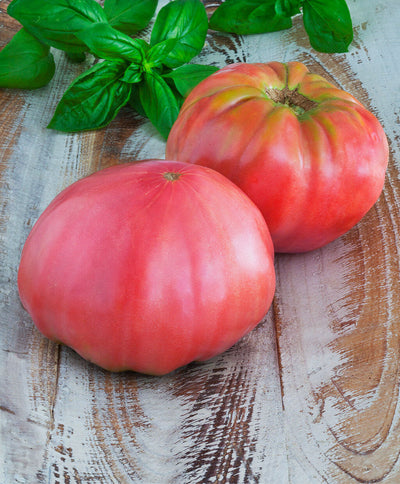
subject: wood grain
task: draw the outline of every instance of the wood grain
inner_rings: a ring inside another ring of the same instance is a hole
[[[398,395],[399,389],[399,339],[398,328],[399,306],[399,218],[397,214],[398,194],[398,141],[396,146],[391,142],[391,157],[384,191],[377,204],[355,228],[339,240],[318,251],[293,257],[279,256],[277,260],[279,286],[275,300],[275,312],[282,372],[282,387],[289,452],[290,481],[301,482],[303,478],[314,482],[398,482],[400,478],[399,454],[400,445]],[[358,76],[354,76],[353,63],[372,59],[368,50],[356,36],[359,51],[351,53],[353,57],[303,53],[300,59],[312,68],[352,93],[379,117],[389,133],[389,126],[399,127],[388,109],[388,119],[382,118],[384,110],[377,110]],[[388,98],[387,90],[398,99],[395,85],[381,90],[377,84],[374,94],[382,106]],[[301,26],[297,23],[295,32],[299,45],[307,44]],[[307,470],[304,478],[299,466]]]
[[[0,90],[0,382],[0,484],[94,483],[253,483],[289,484],[400,482],[399,374],[400,352],[398,323],[400,314],[399,260],[400,240],[400,185],[399,180],[400,140],[399,37],[397,29],[400,15],[396,0],[365,2],[349,0],[356,38],[348,54],[320,54],[311,49],[299,16],[289,31],[245,37],[209,32],[205,48],[196,61],[222,66],[228,63],[299,60],[353,94],[378,116],[389,138],[391,155],[385,188],[377,204],[354,229],[325,248],[303,255],[276,255],[277,289],[273,307],[258,328],[227,352],[203,364],[192,364],[160,379],[129,373],[111,374],[83,360],[70,349],[53,344],[40,335],[19,303],[16,278],[21,248],[33,224],[52,198],[70,182],[104,167],[137,159],[164,158],[165,143],[147,121],[125,108],[106,130],[67,135],[45,129],[67,85],[94,61],[90,58],[83,64],[70,64],[62,53],[54,51],[57,67],[56,75],[47,87],[34,91]],[[5,45],[19,25],[4,14],[9,0],[1,2],[0,46]],[[205,2],[210,14],[219,2]]]

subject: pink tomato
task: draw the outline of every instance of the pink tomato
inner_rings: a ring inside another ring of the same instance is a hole
[[[375,116],[348,93],[336,87],[319,75],[313,74],[300,62],[281,63],[272,62],[267,64],[233,64],[222,69],[201,82],[188,96],[170,133],[167,143],[166,156],[181,161],[202,165],[215,169],[233,181],[254,201],[264,215],[277,252],[301,252],[321,247],[348,231],[362,218],[378,199],[383,187],[388,158],[388,143],[382,127]]]
[[[85,358],[106,369],[115,371],[129,370],[158,375],[167,373],[194,360],[206,360],[230,347],[260,322],[271,304],[275,287],[272,244],[267,226],[260,212],[247,196],[225,177],[208,168],[171,161],[151,160],[137,163],[119,165],[100,171],[69,186],[54,199],[38,220],[25,243],[19,268],[18,281],[21,300],[39,330],[47,337],[71,347]]]

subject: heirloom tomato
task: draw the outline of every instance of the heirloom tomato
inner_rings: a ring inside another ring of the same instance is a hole
[[[193,89],[186,100],[168,138],[166,156],[182,161],[211,167],[232,180],[254,201],[264,215],[277,252],[303,252],[323,246],[346,232],[358,222],[374,204],[382,191],[388,159],[388,143],[383,130],[376,117],[350,94],[336,87],[319,75],[311,73],[304,64],[297,62],[282,63],[273,62],[265,64],[232,64],[211,75]]]
[[[265,221],[257,207],[238,187],[218,173],[208,168],[171,161],[150,160],[110,167],[80,180],[68,187],[57,196],[39,218],[28,237],[22,252],[18,276],[18,282],[21,301],[40,331],[49,338],[69,346],[85,358],[106,369],[115,371],[129,370],[158,375],[167,373],[194,360],[206,360],[230,347],[260,322],[271,304],[275,287],[272,241]]]

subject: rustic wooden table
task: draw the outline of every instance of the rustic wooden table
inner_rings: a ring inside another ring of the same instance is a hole
[[[71,64],[59,51],[55,52],[57,68],[55,77],[47,87],[34,91],[0,90],[0,189],[1,193],[0,354],[0,484],[67,483],[277,483],[400,483],[400,410],[399,406],[400,348],[400,294],[399,261],[400,239],[400,66],[400,6],[397,0],[348,0],[354,24],[354,41],[348,54],[321,54],[311,49],[299,16],[290,31],[245,37],[211,33],[198,62],[221,66],[232,62],[281,61],[298,60],[331,79],[365,104],[381,121],[389,139],[391,154],[385,187],[379,201],[353,230],[324,248],[303,255],[276,255],[277,288],[273,306],[262,323],[232,349],[205,364],[194,364],[161,378],[141,376],[133,373],[111,374],[86,362],[69,349],[50,342],[40,335],[18,300],[16,276],[22,246],[35,220],[55,195],[73,181],[103,167],[132,160],[164,156],[165,144],[149,123],[126,108],[106,130],[67,135],[45,129],[59,99],[71,80],[91,63]],[[0,2],[0,45],[5,45],[19,26],[5,14],[9,0]]]

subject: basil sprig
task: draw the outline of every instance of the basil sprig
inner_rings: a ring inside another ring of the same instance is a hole
[[[302,13],[304,26],[309,38],[312,47],[317,51],[330,53],[339,52],[347,52],[349,46],[353,39],[352,21],[346,0],[225,0],[215,11],[210,19],[210,28],[219,31],[224,31],[243,35],[248,34],[255,34],[276,31],[290,28],[292,24],[292,17],[297,14]]]
[[[99,77],[99,72],[94,68],[89,72],[77,78],[63,96],[49,125],[50,128],[66,131],[76,131],[80,129],[95,129],[103,127],[116,116],[117,112],[130,101],[137,111],[147,117],[163,136],[167,137],[172,126],[177,117],[183,98],[179,84],[171,74],[174,68],[183,66],[202,50],[205,40],[208,27],[208,22],[204,6],[199,0],[174,0],[161,9],[155,21],[150,42],[138,38],[134,39],[104,22],[95,23],[76,34],[94,55],[106,60],[108,68],[101,72],[104,79]],[[197,83],[218,69],[210,66],[206,72],[203,67],[192,63],[192,69],[197,72]],[[97,100],[95,93],[101,85],[102,89]],[[99,109],[94,109],[94,106],[101,106],[102,117]],[[110,73],[114,65],[119,68]]]
[[[94,65],[75,79],[63,95],[48,126],[53,129],[69,132],[102,128],[113,120],[121,108],[129,103],[137,112],[148,117],[162,135],[166,138],[175,120],[184,98],[195,85],[216,70],[216,67],[193,64],[186,66],[203,48],[208,28],[208,20],[204,6],[200,0],[173,0],[161,8],[155,20],[149,42],[141,38],[131,38],[132,34],[145,27],[153,16],[157,5],[157,0],[104,0],[104,8],[94,0],[12,0],[7,12],[22,24],[23,28],[0,53],[0,87],[29,88],[40,87],[49,82],[54,73],[54,60],[49,47],[64,50],[72,61],[82,61],[88,52],[98,59]]]

